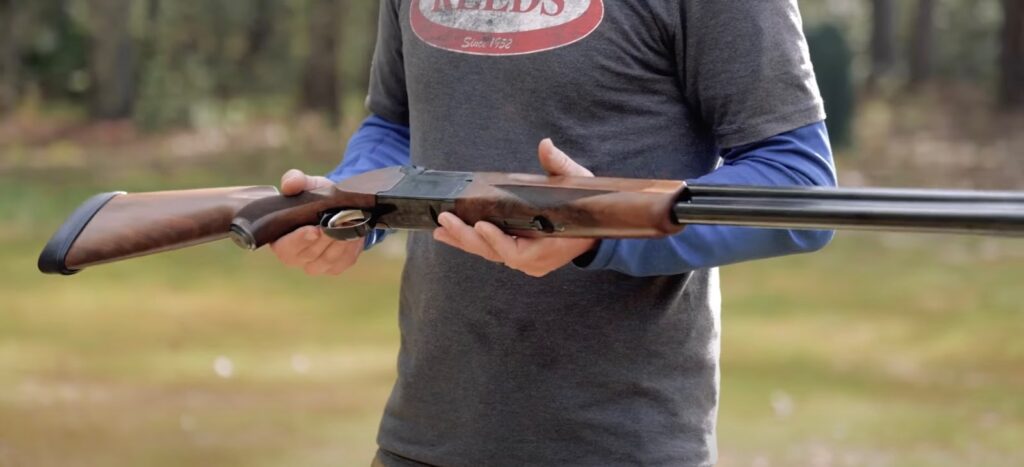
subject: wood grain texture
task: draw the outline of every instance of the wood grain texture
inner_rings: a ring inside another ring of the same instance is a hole
[[[215,241],[227,237],[234,222],[249,228],[261,247],[302,226],[318,224],[320,212],[336,208],[371,209],[375,204],[376,193],[392,188],[402,177],[398,167],[371,172],[331,186],[290,197],[281,196],[274,186],[220,188],[129,194],[120,195],[112,199],[95,215],[78,236],[69,251],[65,261],[66,267],[77,270],[92,266]]]
[[[112,199],[93,218],[77,238],[67,256],[66,263],[69,268],[80,269],[99,264],[205,243],[226,237],[233,217],[240,208],[258,199],[279,196],[276,188],[269,186],[257,186],[158,192],[120,195]]]
[[[467,223],[486,221],[494,223],[510,234],[527,237],[552,236],[556,237],[637,238],[663,237],[677,233],[683,228],[673,222],[672,210],[686,183],[679,181],[610,178],[552,177],[536,175],[492,173],[476,173],[472,184],[456,199],[455,214]],[[521,227],[529,223],[546,225],[547,232]]]

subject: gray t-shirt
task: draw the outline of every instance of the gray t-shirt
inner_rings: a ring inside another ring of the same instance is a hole
[[[824,115],[808,56],[796,0],[675,0],[657,1],[563,0],[382,0],[380,27],[370,84],[369,109],[388,120],[410,124],[412,164],[441,170],[539,173],[536,144],[546,136],[598,176],[686,179],[714,170],[720,149],[742,145],[822,120]],[[400,301],[401,344],[398,379],[384,414],[378,439],[385,465],[497,466],[504,465],[707,465],[716,461],[715,422],[718,395],[720,299],[717,270],[702,270],[683,275],[642,278],[566,267],[538,280],[432,241],[429,232],[410,235]]]

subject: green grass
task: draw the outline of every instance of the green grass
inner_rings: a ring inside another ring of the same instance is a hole
[[[1024,397],[1024,342],[1019,337],[1024,330],[1024,254],[1018,241],[901,235],[843,235],[831,248],[819,254],[744,265],[724,270],[725,304],[723,356],[723,398],[720,416],[720,437],[725,465],[748,465],[762,458],[774,465],[1018,465],[1024,462]]]
[[[266,161],[267,155],[248,154],[202,164],[164,165],[158,170],[137,164],[94,170],[0,173],[0,318],[0,466],[367,465],[373,452],[376,426],[393,379],[398,337],[395,312],[401,259],[377,250],[341,279],[311,279],[278,266],[267,252],[245,253],[226,242],[93,269],[72,278],[45,277],[35,272],[36,253],[63,217],[92,192],[269,183],[295,158]],[[845,234],[823,253],[731,267],[723,271],[724,304],[723,387],[719,429],[722,465],[1024,465],[1024,321],[1024,252],[1019,241],[930,236]],[[218,357],[234,364],[230,377],[217,376],[213,367]]]

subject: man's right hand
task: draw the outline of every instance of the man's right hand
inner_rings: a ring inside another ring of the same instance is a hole
[[[345,242],[334,240],[327,236],[316,226],[305,226],[271,243],[271,248],[280,261],[290,267],[301,268],[310,276],[328,275],[339,275],[354,265],[363,249],[364,241],[360,239]],[[317,176],[309,176],[298,170],[293,169],[283,175],[281,185],[281,193],[286,196],[294,196],[306,191],[334,184],[328,178]]]

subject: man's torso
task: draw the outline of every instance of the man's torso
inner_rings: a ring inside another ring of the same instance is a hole
[[[383,450],[432,465],[670,465],[705,463],[714,458],[714,421],[718,390],[718,285],[715,271],[654,278],[635,278],[612,272],[586,272],[567,267],[539,280],[433,242],[427,233],[410,236],[399,311],[402,336],[398,381],[383,419],[379,441]],[[671,28],[671,6],[649,7],[646,2],[583,0],[462,1],[402,0],[398,9],[414,164],[439,170],[539,172],[535,146],[547,136],[574,159],[600,176],[685,179],[708,173],[718,161],[712,134],[684,102]],[[459,5],[498,9],[506,5],[508,11],[459,10]],[[530,33],[558,36],[537,43]],[[598,22],[583,17],[600,7]]]

